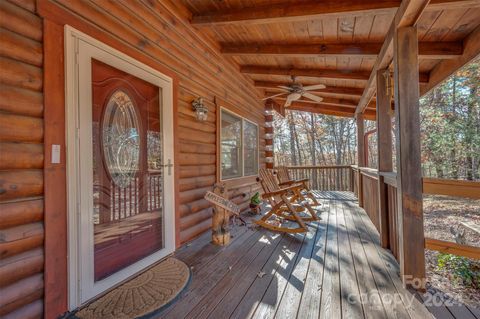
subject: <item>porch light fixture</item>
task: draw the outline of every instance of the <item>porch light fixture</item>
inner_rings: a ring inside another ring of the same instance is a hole
[[[208,108],[203,104],[203,98],[200,97],[192,101],[192,105],[194,110],[196,114],[196,117],[198,121],[206,121],[207,119]]]

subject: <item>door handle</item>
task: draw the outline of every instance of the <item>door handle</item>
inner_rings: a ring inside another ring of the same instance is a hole
[[[171,169],[174,165],[175,164],[171,163],[171,159],[168,159],[167,164],[164,164],[163,167],[167,167],[168,169],[168,174],[170,177],[171,173]]]

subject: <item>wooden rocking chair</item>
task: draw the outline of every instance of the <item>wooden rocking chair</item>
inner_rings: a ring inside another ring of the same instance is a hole
[[[263,198],[268,200],[271,206],[271,210],[255,223],[265,228],[277,231],[292,233],[297,233],[306,232],[308,229],[305,222],[319,220],[315,212],[309,204],[305,202],[303,205],[298,204],[304,196],[300,193],[303,186],[299,184],[289,186],[284,188],[280,188],[275,177],[272,172],[266,169],[260,169],[258,181],[260,182],[264,191]],[[292,222],[298,224],[298,227],[294,228],[290,227],[285,227],[280,224],[276,225],[268,221],[273,217],[278,217]],[[310,213],[311,217],[303,217],[298,214],[307,211]]]
[[[316,206],[321,205],[320,204],[315,197],[313,193],[308,186],[309,179],[308,178],[299,180],[294,180],[290,178],[289,172],[287,167],[283,166],[279,166],[277,169],[277,176],[279,183],[280,187],[290,186],[295,184],[299,184],[302,185],[301,191],[305,191],[305,195],[312,200],[313,206]]]

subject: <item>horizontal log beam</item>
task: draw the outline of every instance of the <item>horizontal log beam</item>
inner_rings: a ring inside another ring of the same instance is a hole
[[[309,92],[317,93],[322,94],[320,93],[331,94],[337,94],[355,96],[361,96],[363,92],[363,88],[343,87],[338,87],[328,86],[324,89],[319,89]],[[271,90],[282,90],[277,86],[287,86],[292,83],[281,82],[265,81],[255,81],[254,83],[255,87]],[[308,83],[304,85],[309,85]]]
[[[240,71],[247,74],[279,75],[288,76],[300,76],[318,78],[343,79],[358,80],[364,81],[368,80],[369,72],[359,71],[350,71],[346,70],[344,71],[328,69],[312,69],[290,68],[267,67],[261,66],[253,66],[247,65],[245,66],[241,66]]]
[[[295,3],[287,2],[278,4],[257,6],[239,9],[231,9],[196,15],[192,17],[191,23],[197,25],[216,25],[242,23],[266,23],[292,21],[306,19],[320,18],[326,16],[338,16],[366,14],[366,13],[375,14],[388,13],[399,7],[401,1],[395,0],[325,0],[323,1],[312,1],[301,3]]]
[[[439,62],[430,73],[429,82],[424,86],[420,87],[420,91],[421,95],[426,94],[451,75],[456,71],[462,67],[480,54],[480,26],[479,26],[469,34],[463,41],[463,54],[456,59],[446,60]],[[480,1],[476,2],[480,3]]]
[[[191,23],[195,25],[202,25],[206,26],[236,24],[252,24],[285,22],[302,20],[317,19],[325,17],[342,17],[360,15],[375,15],[394,12],[400,5],[401,1],[383,0],[324,0],[322,1],[312,1],[301,3],[292,3],[287,1],[278,4],[257,6],[242,8],[232,8],[193,15]],[[425,11],[435,11],[449,9],[455,9],[479,7],[480,2],[476,0],[431,0],[429,5]]]
[[[318,103],[316,104],[309,103],[305,103],[300,101],[295,101],[287,110],[292,110],[301,111],[320,114],[330,115],[344,117],[354,117],[355,113],[354,114],[355,108],[342,106],[336,106]],[[365,113],[365,118],[371,120],[375,120],[375,111],[367,110]]]
[[[401,27],[414,26],[418,20],[430,1],[428,0],[413,0],[411,1],[406,1],[402,2],[396,13],[387,33],[384,40],[382,47],[371,72],[363,94],[357,106],[356,113],[362,113],[372,98],[376,90],[376,75],[378,70],[387,69],[393,60],[393,41],[396,30]],[[418,81],[422,83],[422,76],[420,76]],[[427,77],[427,83],[428,81],[428,75]]]
[[[323,97],[323,100],[320,102],[323,104],[335,105],[344,106],[349,106],[353,108],[357,105],[356,104],[355,102],[351,100],[343,99],[328,97]],[[301,102],[314,104],[318,104],[318,102],[311,100],[307,98],[301,98],[303,99],[299,100]],[[277,100],[286,101],[286,98],[287,94],[284,96],[274,98]],[[271,92],[266,92],[266,96],[275,94]]]
[[[240,71],[246,74],[269,75],[298,76],[317,78],[339,79],[356,80],[365,81],[369,80],[370,72],[360,71],[341,70],[329,69],[317,69],[295,68],[288,68],[268,67],[262,66],[244,65],[246,66],[241,66]],[[429,75],[426,73],[420,73],[419,76],[420,83],[428,83]]]
[[[263,45],[257,44],[248,44],[226,43],[222,44],[221,51],[224,55],[237,56],[253,55],[256,56],[271,56],[304,57],[339,56],[370,57],[376,57],[380,52],[382,47],[382,43],[345,43],[341,44],[335,43],[311,43],[301,42],[303,43],[275,44],[267,44]],[[455,58],[462,55],[463,49],[461,42],[421,42],[419,45],[419,54],[421,58],[440,59]]]

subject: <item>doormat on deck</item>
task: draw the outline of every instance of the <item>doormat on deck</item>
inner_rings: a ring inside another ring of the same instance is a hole
[[[74,318],[87,319],[113,319],[152,318],[167,306],[171,304],[181,292],[185,289],[189,282],[191,274],[187,265],[178,259],[171,257],[152,267],[136,277],[116,288],[80,310],[76,313]]]

